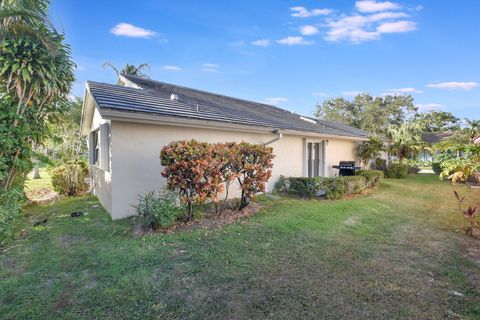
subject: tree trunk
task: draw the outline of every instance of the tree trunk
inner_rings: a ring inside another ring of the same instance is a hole
[[[41,177],[39,173],[39,161],[38,159],[34,159],[33,162],[34,162],[34,166],[33,179],[41,179]]]

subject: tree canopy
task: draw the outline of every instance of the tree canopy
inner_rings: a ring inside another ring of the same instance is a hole
[[[146,78],[148,78],[148,75],[144,72],[150,68],[148,64],[144,63],[137,66],[136,66],[132,64],[126,64],[123,69],[119,70],[119,69],[109,62],[104,62],[103,64],[103,68],[109,67],[114,70],[117,75],[118,76],[124,74],[124,75],[128,75]]]
[[[426,132],[433,132],[454,131],[460,129],[461,122],[459,118],[455,117],[452,113],[448,112],[440,111],[432,111],[428,112],[422,113],[417,113],[414,118],[415,121],[420,123]]]
[[[410,118],[416,113],[418,109],[413,102],[413,98],[409,95],[388,95],[381,97],[374,97],[366,93],[357,95],[351,102],[343,97],[325,100],[322,104],[316,104],[315,116],[327,120],[335,121],[353,126],[364,130],[373,134],[382,135],[387,135],[389,125],[400,125]]]
[[[8,191],[14,183],[16,177],[23,176],[27,173],[31,166],[32,145],[41,142],[48,134],[48,125],[58,120],[63,111],[62,107],[67,99],[74,78],[73,71],[75,66],[71,59],[70,49],[64,42],[64,36],[58,33],[45,20],[16,18],[7,18],[2,19],[2,25],[9,24],[5,19],[14,19],[18,23],[22,23],[24,30],[28,29],[40,32],[43,39],[48,39],[48,45],[38,37],[29,32],[15,34],[3,33],[0,42],[0,93],[2,97],[0,105],[0,140],[1,144],[0,155],[0,187]],[[7,1],[8,3],[29,4],[32,11],[39,12],[46,12],[49,2],[45,0],[33,1]],[[50,46],[55,46],[53,51]]]

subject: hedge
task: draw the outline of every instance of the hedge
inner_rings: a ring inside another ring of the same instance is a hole
[[[360,175],[354,176],[330,177],[318,177],[314,178],[298,177],[281,177],[275,186],[277,191],[283,192],[285,189],[289,194],[293,194],[304,198],[310,198],[316,195],[323,195],[330,199],[338,199],[348,195],[353,195],[361,193],[366,188],[378,186],[383,178],[383,172],[374,170],[361,170]]]
[[[362,176],[366,178],[367,187],[378,187],[381,183],[381,182],[384,178],[384,172],[380,170],[359,170],[355,172],[357,176]]]
[[[403,179],[407,177],[408,175],[409,167],[407,164],[395,163],[391,163],[393,164],[389,164],[385,170],[385,175],[387,178],[396,179]]]
[[[21,216],[21,203],[23,196],[23,192],[14,188],[7,192],[0,191],[0,248],[5,246],[9,242],[13,235],[15,227],[16,220]]]

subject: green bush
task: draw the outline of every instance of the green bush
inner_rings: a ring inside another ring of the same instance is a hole
[[[387,167],[385,171],[385,175],[387,178],[396,179],[403,179],[407,177],[408,176],[408,172],[409,166],[406,164],[394,163],[390,163]]]
[[[432,165],[432,169],[436,175],[440,175],[440,174],[442,171],[441,163],[439,162],[433,162]]]
[[[318,179],[314,178],[300,177],[289,177],[288,180],[288,192],[299,196],[303,198],[307,197],[310,198],[315,195],[319,188]]]
[[[386,160],[378,158],[370,165],[370,169],[375,170],[385,171],[386,167]]]
[[[21,213],[21,204],[23,196],[23,192],[20,191],[20,189],[12,189],[11,191],[5,192],[0,193],[0,247],[5,246],[13,236],[15,221],[20,217]]]
[[[288,192],[288,178],[287,178],[281,174],[274,186],[274,191],[277,192]]]
[[[367,180],[365,177],[361,176],[344,176],[337,178],[344,184],[344,188],[346,195],[353,195],[358,194],[364,189],[367,187]]]
[[[367,187],[378,187],[381,183],[381,182],[384,178],[384,172],[379,170],[360,170],[356,171],[356,176],[362,176],[366,178],[366,181]]]
[[[53,189],[60,194],[66,194],[64,195],[74,196],[79,194],[88,190],[88,186],[84,180],[88,172],[87,167],[83,162],[75,163],[72,162],[59,166],[53,169],[51,177]]]
[[[142,229],[148,231],[148,230],[163,229],[173,226],[179,217],[184,215],[185,208],[177,205],[177,194],[172,192],[167,192],[160,194],[151,191],[142,196],[139,197],[139,203],[135,207],[137,214],[136,220]]]
[[[319,180],[320,188],[328,199],[337,199],[341,198],[346,195],[347,191],[347,187],[344,180],[340,179],[340,177],[320,177]]]

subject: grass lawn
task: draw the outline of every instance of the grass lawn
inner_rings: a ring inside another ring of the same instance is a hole
[[[381,189],[356,199],[324,202],[266,197],[261,201],[266,205],[261,213],[244,221],[212,231],[200,230],[165,235],[133,236],[129,220],[113,222],[101,207],[92,208],[97,202],[95,198],[84,197],[62,200],[50,206],[28,208],[29,217],[24,237],[13,242],[8,250],[0,255],[0,318],[7,319],[230,319],[385,319],[401,318],[422,319],[480,319],[480,240],[471,239],[458,230],[463,218],[457,213],[451,186],[430,175],[420,175],[403,180],[387,180]],[[480,191],[458,186],[457,190],[475,204],[480,206]],[[69,213],[76,210],[85,210],[89,214],[80,218],[70,218]],[[45,226],[32,227],[33,222],[44,217],[49,219]]]
[[[49,172],[45,166],[41,166],[39,169],[40,179],[33,179],[33,172],[29,173],[26,180],[25,185],[25,191],[27,194],[27,196],[35,197],[42,193],[43,193],[47,190],[53,190],[53,187],[51,183],[51,176]]]

